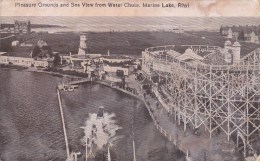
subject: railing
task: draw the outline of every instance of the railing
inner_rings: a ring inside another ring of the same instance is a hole
[[[158,46],[146,48],[145,51],[150,51],[148,52],[155,51],[164,51],[168,49],[174,48],[176,46],[174,45],[166,45],[162,46]]]
[[[11,35],[9,36],[0,38],[0,40],[9,39],[7,38],[15,37],[15,35]]]
[[[142,95],[143,94],[138,95],[139,94],[135,94],[121,88],[113,87],[113,88],[121,91],[131,95],[137,98],[143,102],[149,113],[150,117],[151,117],[154,124],[157,130],[166,138],[173,144],[174,144],[176,147],[178,143],[177,139],[165,130],[156,119],[156,118],[152,111],[151,105],[147,104],[150,102],[147,102],[143,96]],[[181,151],[186,152],[187,152],[186,159],[188,159],[190,161],[192,160],[192,158],[188,156],[188,151],[190,150],[186,149],[180,145],[178,145],[178,147]],[[98,82],[105,85],[110,86],[111,86],[111,85],[105,82],[100,81],[96,81]],[[139,96],[141,95],[141,97]]]
[[[114,88],[121,91],[131,95],[142,101],[145,105],[145,106],[147,109],[151,118],[152,118],[152,120],[157,130],[164,136],[173,144],[174,144],[176,147],[178,143],[174,136],[173,136],[169,133],[161,126],[160,126],[153,113],[152,110],[151,106],[150,106],[141,93],[140,94],[136,94],[128,91],[121,88],[113,87]],[[186,159],[190,161],[193,159],[190,157],[188,157],[188,149],[184,149],[186,148],[179,146],[181,145],[178,145],[178,149],[179,147],[181,151],[186,152],[187,152]],[[109,86],[111,86],[111,84],[105,82],[99,81],[96,82]]]
[[[93,81],[93,79],[89,78],[79,78],[75,80],[65,81],[64,84],[71,85],[78,84],[86,82]]]
[[[200,69],[209,70],[209,69],[214,70],[259,70],[260,68],[260,64],[256,64],[252,62],[245,64],[241,63],[232,65],[219,65],[201,64],[193,64],[188,62],[184,62],[170,56],[163,56],[150,54],[153,52],[160,51],[162,50],[154,50],[157,49],[163,48],[167,49],[168,46],[171,46],[169,45],[166,46],[161,46],[153,47],[145,49],[146,53],[148,53],[153,60],[159,63],[165,64],[169,64],[175,63],[184,68],[186,68],[188,67],[196,69],[196,68]],[[240,60],[244,60],[250,56],[257,53],[260,54],[260,48],[257,49],[248,54],[249,55]],[[202,45],[181,45],[184,46],[194,46],[192,47],[200,46],[204,46]],[[218,47],[214,46],[208,46],[208,48],[211,47],[214,49],[218,49]]]
[[[142,100],[144,103],[150,115],[157,130],[162,134],[173,144],[178,147],[181,151],[186,152],[188,152],[188,149],[186,149],[180,145],[176,145],[178,144],[177,139],[173,139],[176,137],[174,137],[170,134],[161,126],[160,126],[158,122],[153,114],[151,107],[147,103],[143,98]]]

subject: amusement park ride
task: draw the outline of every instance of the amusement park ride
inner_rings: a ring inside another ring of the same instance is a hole
[[[97,128],[96,126],[92,126],[92,135],[89,137],[86,136],[85,139],[86,146],[85,151],[86,149],[86,155],[85,157],[86,161],[93,161],[95,158],[97,150],[96,152],[95,138],[96,139],[98,139],[94,136],[96,136]],[[59,103],[62,119],[64,134],[66,147],[67,157],[66,161],[76,161],[78,160],[78,156],[82,154],[79,152],[73,152],[73,150],[70,154],[68,143],[67,135],[66,130],[61,103],[60,94],[58,88],[57,90]],[[101,105],[98,109],[98,110],[96,118],[98,121],[98,119],[102,121],[104,118],[104,107],[102,106]],[[136,161],[135,151],[134,132],[134,124],[133,126],[134,120],[134,116],[132,113],[132,127],[133,145],[133,160]],[[110,144],[108,140],[107,147],[107,153],[106,160],[108,161],[112,161],[110,150]]]
[[[154,89],[163,91],[167,97],[164,102],[167,106],[167,111],[174,116],[175,120],[178,124],[183,126],[183,130],[186,131],[188,127],[192,127],[194,131],[204,131],[209,134],[209,138],[214,139],[214,133],[224,133],[227,137],[228,141],[235,138],[235,141],[242,149],[244,157],[255,155],[259,155],[260,125],[260,57],[260,49],[256,49],[240,59],[240,55],[237,55],[240,50],[240,44],[235,42],[233,48],[221,48],[216,46],[194,45],[185,45],[188,49],[185,50],[190,53],[193,52],[196,54],[207,53],[201,58],[186,54],[186,60],[183,55],[181,60],[178,55],[174,56],[173,52],[176,45],[154,47],[148,48],[142,53],[143,59],[142,69],[148,76],[155,72],[158,75],[159,79]],[[86,161],[94,156],[93,152],[90,145],[86,145]],[[136,161],[134,135],[134,117],[132,120],[133,152],[134,157],[133,161]],[[104,112],[104,107],[100,106],[97,115],[97,119],[102,119]],[[76,160],[78,153],[68,153],[68,160],[70,158]],[[108,142],[108,156],[107,160],[111,160],[110,150]],[[230,45],[229,42],[224,45]]]
[[[185,61],[179,60],[177,55],[176,57],[166,53],[174,51],[175,45],[170,46],[163,46],[148,48],[143,52],[143,63],[142,68],[147,74],[156,73],[159,78],[158,85],[155,89],[160,88],[168,97],[164,100],[168,107],[167,111],[172,114],[178,123],[183,125],[184,131],[189,127],[193,127],[193,129],[202,129],[208,132],[211,139],[213,133],[217,133],[221,131],[225,133],[228,141],[235,136],[238,145],[242,145],[244,157],[251,155],[257,155],[259,152],[259,146],[257,142],[260,138],[260,76],[259,72],[260,68],[260,49],[256,49],[237,61],[232,63],[225,63],[226,54],[225,49],[215,46],[191,45],[185,46],[198,55],[203,52],[209,53],[203,57],[203,60],[194,60],[190,59]],[[235,42],[234,45],[240,45]]]

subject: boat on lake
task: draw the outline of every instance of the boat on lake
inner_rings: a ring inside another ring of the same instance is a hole
[[[97,118],[104,117],[104,106],[99,106],[98,113],[97,114]]]
[[[58,89],[61,90],[70,92],[75,91],[73,90],[79,88],[79,86],[77,85],[72,85],[61,83],[63,84],[58,85]]]

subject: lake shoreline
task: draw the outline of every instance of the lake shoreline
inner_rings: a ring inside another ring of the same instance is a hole
[[[94,83],[100,84],[111,88],[124,93],[135,98],[136,99],[142,102],[146,108],[146,109],[149,113],[150,118],[151,118],[155,128],[162,136],[167,138],[170,142],[171,143],[175,143],[168,139],[167,136],[163,133],[165,133],[165,131],[158,123],[155,119],[153,115],[152,109],[151,108],[148,104],[150,103],[146,101],[141,94],[137,95],[134,94],[128,91],[118,87],[114,87],[109,84],[108,82],[102,81],[94,81]],[[32,69],[34,70],[30,69],[32,68],[20,70],[19,69],[7,68],[2,68],[5,69],[9,69],[13,70],[29,72],[38,73],[42,73],[50,75],[55,77],[56,76],[52,74],[59,74],[63,76],[61,77],[74,78],[85,78],[83,77],[74,76],[70,75],[62,74],[58,72],[44,71],[36,69]],[[180,150],[184,155],[185,153],[181,150],[177,147],[177,146],[173,144],[176,150]]]

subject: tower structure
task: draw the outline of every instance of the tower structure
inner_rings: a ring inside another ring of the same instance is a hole
[[[232,54],[230,53],[232,50],[232,45],[231,41],[227,40],[224,44],[225,56],[225,62],[230,63],[232,62]]]
[[[233,36],[232,37],[232,32],[231,28],[229,28],[227,38],[231,39]]]
[[[31,31],[31,24],[30,20],[26,21],[21,21],[15,20],[14,23],[14,27],[15,33],[26,34],[26,33],[30,33]]]
[[[80,38],[80,43],[78,53],[78,55],[84,55],[88,53],[88,50],[87,39],[86,35],[81,35]]]
[[[169,54],[168,46],[159,46],[147,48],[143,53],[143,62],[142,66],[146,74],[151,75],[151,72],[154,72],[162,78],[158,85],[153,88],[154,91],[163,93],[167,98],[161,100],[162,104],[165,104],[164,108],[173,115],[178,124],[183,126],[184,131],[189,127],[204,130],[209,133],[210,139],[216,134],[222,133],[226,135],[229,142],[232,136],[236,136],[237,145],[244,148],[243,153],[245,157],[254,154],[259,155],[260,117],[260,96],[259,83],[260,77],[259,73],[260,65],[260,48],[256,49],[240,59],[240,44],[236,41],[232,46],[230,41],[226,41],[224,49],[214,46],[188,45],[184,45],[196,51],[200,51],[200,48],[203,48],[210,52],[201,62],[180,60],[176,57],[172,57],[168,54],[166,59],[167,51]],[[222,50],[226,50],[230,53],[233,58],[233,65],[221,61],[207,61],[208,58],[218,60],[213,57],[224,57]],[[163,50],[166,54],[159,54]],[[160,95],[156,96],[162,98]]]
[[[240,43],[236,41],[236,43],[235,41],[233,45],[232,45],[233,59],[233,63],[238,63],[240,60],[240,53],[241,47]]]

